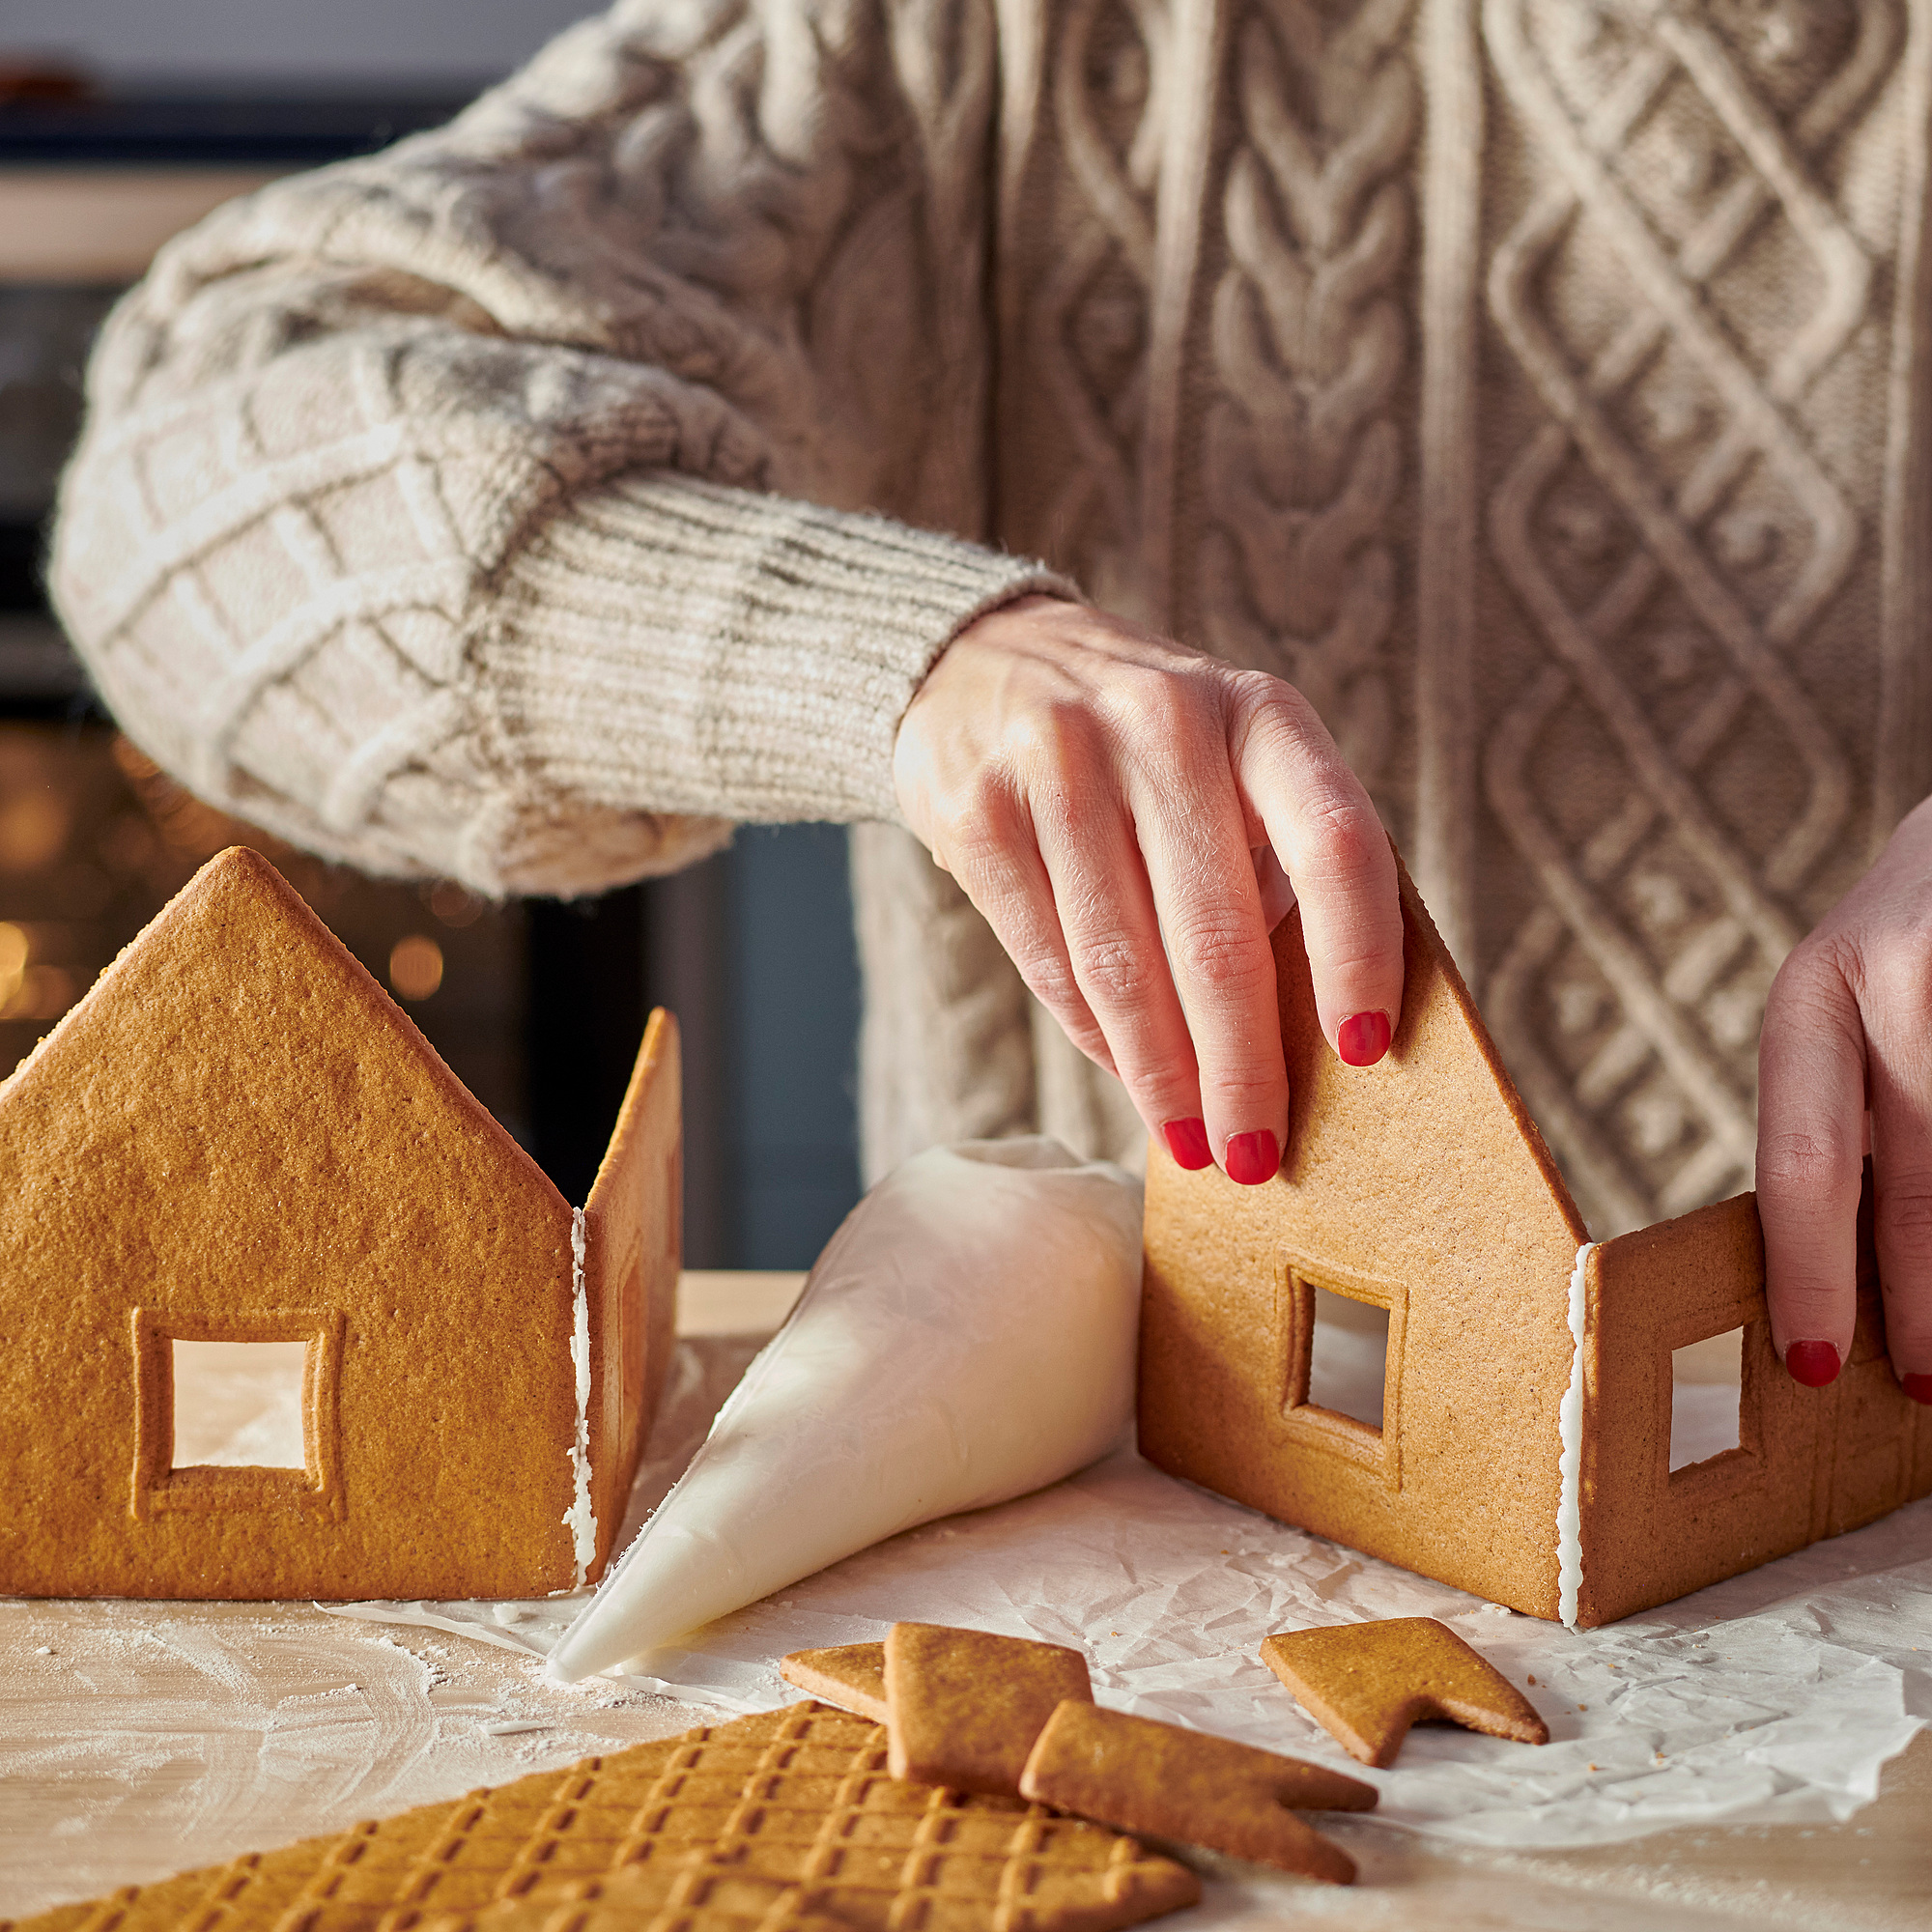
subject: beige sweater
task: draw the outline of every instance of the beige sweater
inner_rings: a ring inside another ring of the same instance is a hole
[[[56,541],[55,593],[109,703],[142,744],[206,796],[315,848],[377,870],[448,873],[481,889],[582,892],[685,863],[744,819],[850,819],[867,1006],[861,1091],[870,1170],[942,1135],[1046,1126],[1084,1148],[1128,1149],[1138,1134],[1122,1095],[1044,1024],[980,920],[895,822],[889,757],[897,720],[931,658],[973,614],[1026,588],[1070,586],[1302,685],[1378,795],[1599,1234],[1748,1184],[1757,1016],[1775,964],[1932,780],[1932,680],[1925,671],[1928,0],[1682,9],[1492,0],[1367,0],[1326,9],[1217,0],[629,0],[572,32],[442,132],[261,192],[172,244],[105,331]]]

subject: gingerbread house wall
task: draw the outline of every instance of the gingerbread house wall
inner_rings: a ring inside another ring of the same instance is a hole
[[[1277,1517],[1541,1616],[1557,1614],[1555,1525],[1560,1495],[1558,1409],[1574,1360],[1567,1290],[1584,1230],[1412,886],[1403,878],[1407,990],[1391,1051],[1375,1068],[1343,1067],[1321,1036],[1296,916],[1275,933],[1282,1026],[1292,1094],[1288,1146],[1280,1174],[1262,1187],[1237,1187],[1215,1170],[1184,1174],[1155,1146],[1149,1162],[1140,1400],[1141,1448],[1157,1464]],[[1390,1309],[1384,1423],[1380,1432],[1305,1404],[1310,1283]]]
[[[609,1557],[627,1502],[636,1466],[653,1419],[674,1342],[675,1300],[681,1262],[682,1149],[679,1033],[673,1016],[660,1008],[651,1013],[612,1137],[585,1207],[592,1352],[599,1376],[592,1463],[597,1575]]]
[[[1764,1248],[1753,1196],[1747,1194],[1593,1248],[1586,1269],[1586,1332],[1578,1621],[1605,1623],[1733,1576],[1827,1536],[1856,1528],[1932,1490],[1932,1428],[1923,1409],[1904,1396],[1887,1357],[1871,1222],[1872,1194],[1868,1168],[1857,1240],[1858,1315],[1852,1351],[1838,1379],[1823,1389],[1804,1389],[1784,1372],[1773,1350],[1766,1308]],[[1744,1325],[1738,1448],[1672,1472],[1672,1352]]]
[[[212,861],[0,1093],[0,1593],[196,1597],[520,1596],[569,1585],[573,1432],[571,1213],[567,1204],[264,860],[237,851]],[[173,1468],[172,1341],[176,1339],[306,1340],[305,1469]]]

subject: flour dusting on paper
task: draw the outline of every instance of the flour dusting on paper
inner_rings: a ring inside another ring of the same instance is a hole
[[[1049,1491],[902,1534],[710,1626],[686,1645],[657,1653],[654,1675],[613,1681],[732,1712],[776,1708],[800,1694],[776,1674],[785,1651],[880,1638],[895,1619],[954,1623],[1072,1645],[1088,1654],[1097,1701],[1331,1765],[1380,1787],[1379,1821],[1462,1843],[1536,1848],[1607,1843],[1684,1824],[1843,1820],[1876,1795],[1881,1768],[1932,1718],[1932,1500],[1619,1624],[1578,1632],[1505,1610],[1172,1480],[1126,1449]],[[1342,1752],[1258,1661],[1260,1639],[1275,1631],[1404,1614],[1440,1617],[1521,1687],[1550,1726],[1551,1744],[1536,1748],[1434,1724],[1411,1731],[1395,1769],[1368,1771]],[[701,1343],[681,1342],[627,1520],[634,1523],[689,1458],[745,1353],[714,1363]],[[542,1656],[562,1635],[582,1596],[526,1603],[507,1628],[491,1603],[340,1606],[363,1620],[424,1624]]]

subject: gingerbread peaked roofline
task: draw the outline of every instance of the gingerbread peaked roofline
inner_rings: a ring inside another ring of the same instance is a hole
[[[0,1089],[0,1463],[11,1475],[10,1508],[0,1515],[0,1590],[20,1595],[511,1597],[567,1588],[598,1574],[608,1555],[668,1351],[678,1259],[678,1065],[674,1023],[653,1014],[611,1143],[585,1208],[578,1213],[449,1070],[391,1000],[259,854],[234,847],[204,867]],[[304,1463],[300,1469],[173,1465],[173,1343],[302,1340]]]
[[[1755,1198],[1749,1194],[1604,1243],[1593,1243],[1410,879],[1402,873],[1406,996],[1390,1052],[1376,1068],[1344,1068],[1321,1037],[1297,913],[1273,935],[1291,1113],[1282,1170],[1260,1188],[1179,1170],[1156,1143],[1149,1153],[1139,1409],[1141,1449],[1160,1466],[1289,1521],[1538,1616],[1599,1625],[1730,1576],[1932,1492],[1932,1426],[1897,1386],[1887,1364],[1867,1209],[1860,1246],[1858,1338],[1840,1380],[1822,1392],[1798,1388],[1772,1354]],[[1380,1428],[1308,1401],[1316,1290],[1387,1311],[1388,1340]],[[1738,1448],[1675,1471],[1670,1468],[1673,1350],[1743,1327]]]

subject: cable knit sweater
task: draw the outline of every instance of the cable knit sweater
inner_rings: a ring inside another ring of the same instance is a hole
[[[1122,1096],[1044,1022],[979,918],[895,822],[889,765],[895,724],[932,658],[975,613],[1031,587],[1094,596],[1303,687],[1366,777],[1600,1234],[1748,1183],[1756,1018],[1775,965],[1932,780],[1932,679],[1925,674],[1927,180],[1932,0],[1579,5],[1477,0],[629,0],[569,33],[446,129],[236,203],[166,249],[104,332],[56,538],[59,608],[127,728],[205,797],[370,869],[448,873],[485,891],[585,891],[688,862],[744,819],[850,819],[867,1006],[861,1094],[871,1170],[941,1135],[1046,1126],[1083,1148],[1124,1151],[1138,1136]]]

